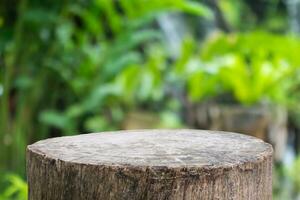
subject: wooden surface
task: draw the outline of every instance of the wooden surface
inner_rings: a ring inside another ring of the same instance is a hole
[[[27,168],[30,200],[47,199],[79,199],[127,199],[131,200],[150,199],[236,199],[240,200],[249,199],[272,200],[272,147],[260,140],[249,136],[226,132],[186,130],[142,130],[138,131],[127,131],[99,133],[49,139],[38,142],[27,147]]]

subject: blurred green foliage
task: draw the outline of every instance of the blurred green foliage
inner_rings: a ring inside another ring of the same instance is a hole
[[[6,185],[1,187],[5,187],[5,190],[0,193],[0,200],[26,200],[27,198],[27,192],[28,188],[27,184],[23,179],[16,175],[9,174],[4,177],[3,183],[1,181],[0,185]]]
[[[195,101],[207,96],[206,93],[200,93],[198,88],[209,88],[204,90],[209,92],[216,96],[223,94],[229,94],[233,102],[237,102],[242,104],[249,105],[266,101],[279,104],[287,104],[289,100],[289,94],[295,83],[292,77],[297,77],[299,73],[300,59],[297,53],[300,51],[300,38],[289,35],[285,36],[261,32],[250,32],[252,33],[230,34],[231,35],[218,34],[209,39],[203,46],[201,53],[202,67],[198,68],[189,81],[191,81],[189,89],[191,98]]]
[[[298,199],[299,197],[300,185],[300,178],[299,174],[300,166],[300,158],[298,157],[289,165],[288,166],[280,165],[275,169],[274,168],[273,185],[274,200],[293,199]]]
[[[300,158],[297,158],[293,164],[291,165],[293,166],[291,166],[286,169],[288,174],[288,176],[291,180],[292,178],[294,188],[296,191],[300,191],[300,176],[299,172],[300,168]]]
[[[246,0],[242,1],[230,0],[222,0],[217,2],[221,10],[228,25],[231,30],[246,31],[254,31],[258,29],[279,32],[284,33],[289,28],[288,15],[286,7],[286,1],[278,0]]]

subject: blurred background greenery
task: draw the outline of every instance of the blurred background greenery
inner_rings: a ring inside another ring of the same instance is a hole
[[[233,131],[255,136],[273,144],[275,150],[274,161],[274,199],[300,199],[300,135],[300,1],[296,0],[91,0],[58,1],[47,0],[0,0],[0,200],[15,199],[27,199],[27,188],[25,170],[25,153],[26,145],[45,138],[83,133],[123,129],[156,128],[192,128]]]

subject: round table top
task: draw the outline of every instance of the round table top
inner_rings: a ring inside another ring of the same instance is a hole
[[[125,166],[174,167],[230,167],[248,162],[258,162],[273,153],[272,146],[259,139],[245,135],[227,132],[199,130],[136,130],[132,131],[126,131],[104,132],[54,138],[43,140],[28,146],[28,150],[48,157],[53,159],[69,162],[96,165]]]

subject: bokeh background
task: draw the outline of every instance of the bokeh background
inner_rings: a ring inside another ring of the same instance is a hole
[[[159,128],[190,128],[232,131],[255,136],[273,144],[275,150],[274,159],[274,199],[287,200],[300,199],[300,117],[300,0],[294,0],[71,0],[0,0],[0,200],[14,199],[19,200],[27,199],[27,189],[25,167],[25,153],[26,145],[45,138],[93,132],[124,129]]]

